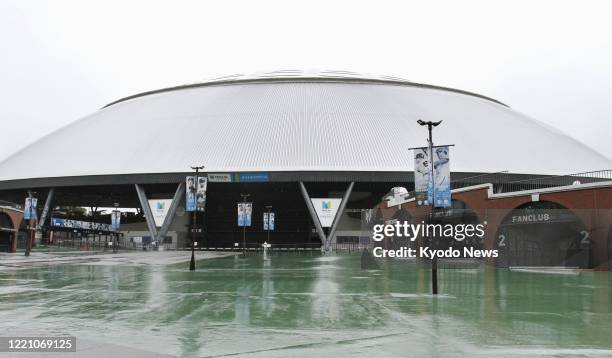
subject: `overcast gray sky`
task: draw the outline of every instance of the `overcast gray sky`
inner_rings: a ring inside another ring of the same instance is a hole
[[[398,76],[415,81],[464,89],[495,98],[518,110],[574,136],[607,156],[612,158],[612,12],[612,1],[463,1],[443,2],[421,1],[214,1],[54,1],[2,0],[0,4],[0,160],[40,137],[99,108],[113,100],[139,92],[228,74],[280,69],[339,69]],[[75,138],[75,145],[92,145]]]

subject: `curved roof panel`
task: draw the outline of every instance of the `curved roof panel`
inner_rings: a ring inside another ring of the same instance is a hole
[[[462,172],[494,172],[506,170],[512,173],[537,174],[555,174],[612,168],[610,160],[568,136],[490,99],[461,91],[415,84],[395,79],[325,79],[310,77],[295,78],[279,75],[273,79],[257,78],[226,79],[146,93],[118,101],[39,140],[0,163],[0,181],[33,178],[122,174],[186,172],[193,165],[205,165],[207,172],[276,171],[412,171],[414,162],[409,148],[426,145],[427,131],[415,123],[419,119],[445,122],[434,131],[435,144],[455,144],[451,151],[451,170]]]

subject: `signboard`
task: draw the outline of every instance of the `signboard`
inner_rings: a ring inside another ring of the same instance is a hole
[[[264,231],[267,230],[273,231],[274,229],[274,218],[275,214],[273,212],[267,213],[266,211],[263,215]]]
[[[29,220],[31,219],[36,220],[37,218],[37,211],[36,213],[37,205],[37,198],[31,198],[29,197],[25,199],[24,211],[24,215],[23,219],[25,220]]]
[[[204,211],[205,209],[206,198],[207,184],[207,178],[204,176],[197,178],[196,204],[196,207],[197,211]]]
[[[121,213],[119,210],[113,210],[115,211],[111,212],[111,228],[114,230],[119,230],[120,227]]]
[[[190,211],[191,212],[196,210],[196,191],[197,193],[195,178],[194,176],[187,176],[186,179],[186,200],[185,198],[186,206],[186,211]]]
[[[156,227],[161,227],[168,213],[170,207],[172,203],[172,199],[152,199],[148,200],[149,206],[151,210],[154,220]]]
[[[338,210],[338,208],[342,200],[341,198],[312,198],[311,201],[314,207],[322,227],[331,227]]]
[[[232,182],[232,178],[231,174],[227,173],[221,173],[213,174],[209,173],[208,176],[208,181],[213,182]]]
[[[267,182],[269,181],[269,177],[268,173],[264,172],[259,172],[261,173],[238,173],[234,174],[233,179],[234,182]]]
[[[227,182],[225,183],[234,182],[270,182],[269,174],[266,172],[252,172],[250,173],[220,173],[208,174],[208,181],[213,182]]]
[[[101,231],[113,231],[111,225],[103,223],[88,222],[75,220],[56,218],[51,218],[51,226],[55,227],[66,228],[80,229],[84,230]]]
[[[249,227],[251,226],[252,204],[253,203],[248,203],[240,202],[242,203],[238,203],[238,226],[242,227],[246,226]]]
[[[431,205],[435,197],[435,207],[442,207],[446,208],[451,207],[451,197],[449,155],[449,146],[437,146],[433,148],[433,157],[430,161],[429,154],[429,150],[427,147],[414,149],[415,198],[417,206],[426,205]],[[431,167],[433,164],[433,181],[431,177]]]

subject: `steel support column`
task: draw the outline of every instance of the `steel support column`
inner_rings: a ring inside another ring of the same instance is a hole
[[[301,191],[312,219],[314,223],[319,237],[323,245],[327,244],[326,243],[326,237],[321,224],[315,210],[307,191],[303,182],[300,181],[299,184]]]
[[[354,186],[354,182],[351,182],[348,187],[343,197],[335,217],[332,223],[332,225],[328,234],[326,244],[326,248],[328,251],[331,247],[332,241],[334,238],[335,232],[348,201],[349,198]]]
[[[168,231],[169,227],[173,221],[174,217],[182,199],[185,192],[185,182],[180,182],[175,193],[170,207],[162,225],[157,235],[157,241],[160,245]]]
[[[37,230],[40,230],[43,225],[44,227],[44,224],[48,215],[54,195],[55,191],[55,188],[50,188],[48,192],[46,200],[41,214],[40,219],[37,224]]]
[[[139,184],[135,184],[136,191],[144,214],[151,237],[153,239],[157,237],[157,232],[153,216],[143,187]]]

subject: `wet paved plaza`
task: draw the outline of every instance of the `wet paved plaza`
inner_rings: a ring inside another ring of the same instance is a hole
[[[360,257],[351,255],[321,256],[223,257],[197,261],[197,272],[188,272],[188,262],[176,263],[183,253],[149,253],[151,264],[139,254],[138,259],[112,259],[112,254],[96,255],[61,263],[47,260],[30,267],[0,267],[0,336],[23,334],[74,335],[100,350],[127,347],[145,355],[152,352],[178,356],[205,356],[244,355],[263,357],[312,356],[497,356],[612,356],[612,276],[608,273],[552,274],[489,269],[441,270],[439,274],[441,296],[431,297],[428,270],[401,268],[363,271]],[[172,260],[157,262],[154,255],[174,255]]]

